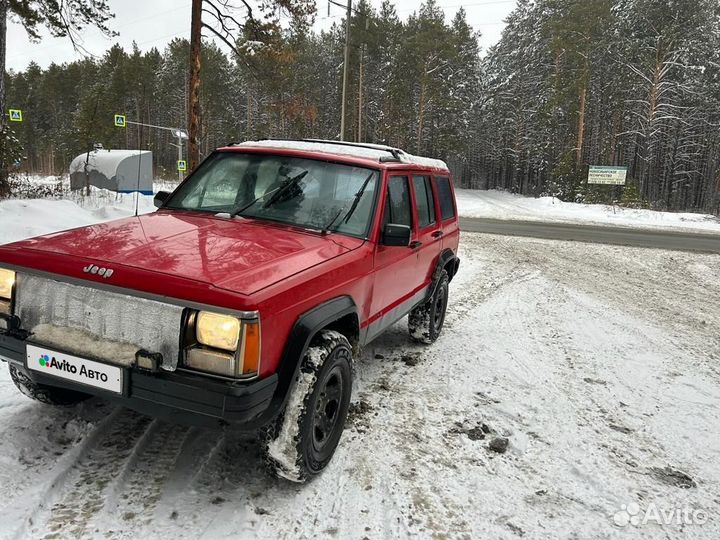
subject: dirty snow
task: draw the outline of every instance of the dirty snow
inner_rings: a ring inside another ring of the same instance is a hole
[[[114,341],[105,337],[100,338],[93,334],[81,330],[49,324],[41,324],[32,328],[33,340],[39,344],[51,344],[65,352],[92,358],[104,358],[113,363],[128,366],[132,365],[135,360],[135,354],[138,350],[138,346],[133,344]]]
[[[357,360],[354,402],[341,445],[325,473],[305,486],[267,478],[262,469],[259,444],[252,438],[166,424],[95,400],[67,409],[56,409],[27,400],[11,383],[6,366],[0,366],[0,538],[43,537],[162,538],[351,538],[631,538],[684,537],[715,539],[720,535],[720,352],[720,256],[518,238],[464,234],[461,272],[450,286],[451,302],[443,334],[432,347],[410,343],[404,320],[364,350]],[[622,507],[636,503],[642,512],[652,506],[668,512],[678,508],[704,512],[709,521],[694,525],[616,525],[613,518]],[[489,443],[498,436],[509,439],[507,453],[492,452]]]
[[[458,209],[460,216],[509,220],[579,223],[641,228],[695,230],[699,232],[707,232],[720,233],[720,218],[711,215],[692,213],[663,212],[644,209],[635,209],[609,205],[568,203],[553,197],[532,198],[497,190],[482,190],[456,189]]]
[[[282,470],[278,469],[279,474],[291,481],[296,481],[301,477],[298,465],[297,438],[300,426],[298,419],[302,413],[305,396],[315,383],[316,379],[316,373],[301,373],[297,377],[294,390],[288,399],[287,410],[291,416],[290,421],[284,421],[276,439],[268,443],[268,454],[281,465]],[[287,413],[284,418],[289,418]]]

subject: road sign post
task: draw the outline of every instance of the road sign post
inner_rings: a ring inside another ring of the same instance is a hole
[[[9,109],[9,120],[12,122],[22,122],[23,120],[22,110],[16,109]]]
[[[608,204],[614,204],[614,201],[619,197],[619,193],[626,182],[627,172],[627,167],[610,166],[590,165],[589,168],[587,181],[588,185],[592,184],[597,185],[606,185],[610,186],[608,193]]]
[[[178,159],[177,164],[179,181],[183,181],[183,174],[187,169],[187,162],[183,160],[182,151],[182,146],[183,140],[187,140],[188,137],[186,132],[182,129],[143,123],[127,120],[125,115],[116,114],[114,117],[114,124],[116,127],[125,128],[130,125],[162,130],[171,132],[174,137],[177,138],[177,144],[171,143],[170,144],[178,148]]]

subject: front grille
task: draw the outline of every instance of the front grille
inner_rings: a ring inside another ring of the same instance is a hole
[[[127,364],[133,360],[125,354],[118,358],[118,350],[144,349],[163,354],[163,369],[174,370],[177,366],[183,307],[95,288],[71,284],[30,274],[18,273],[16,282],[15,313],[21,320],[23,328],[31,332],[36,328],[38,337],[43,336],[43,345],[59,347],[63,351],[85,354],[114,363]],[[64,336],[58,329],[70,329]]]

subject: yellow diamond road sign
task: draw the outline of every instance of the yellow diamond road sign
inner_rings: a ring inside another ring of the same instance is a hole
[[[179,173],[180,172],[185,172],[187,169],[187,162],[184,160],[178,160],[177,165]]]
[[[126,119],[125,115],[121,115],[117,114],[115,115],[114,116],[114,124],[116,127],[125,128],[126,126]]]
[[[10,109],[9,112],[9,117],[10,121],[15,122],[21,122],[23,121],[22,114],[22,110],[14,109]]]

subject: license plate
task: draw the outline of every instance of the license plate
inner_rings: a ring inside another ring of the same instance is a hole
[[[122,368],[117,367],[32,345],[27,345],[26,351],[27,355],[27,367],[34,371],[116,393],[122,393],[123,385],[123,372]]]

